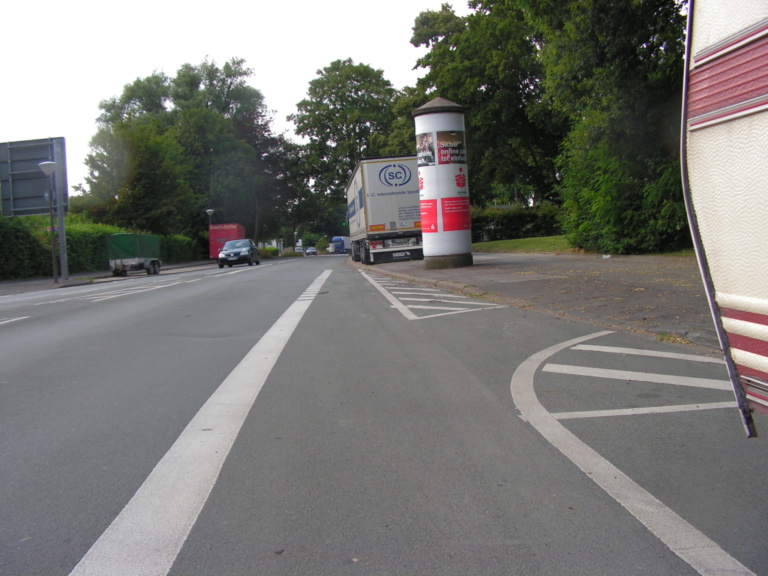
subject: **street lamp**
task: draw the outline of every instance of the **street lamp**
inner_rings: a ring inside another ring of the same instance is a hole
[[[204,211],[208,214],[209,218],[209,228],[210,230],[212,220],[212,216],[214,212],[214,210],[212,209],[207,209]]]
[[[55,252],[54,221],[53,212],[53,202],[52,197],[53,193],[52,188],[52,176],[56,168],[56,163],[51,161],[45,161],[38,164],[39,169],[48,177],[48,193],[47,191],[50,221],[51,239],[51,252],[53,279],[54,283],[58,283],[58,276]]]

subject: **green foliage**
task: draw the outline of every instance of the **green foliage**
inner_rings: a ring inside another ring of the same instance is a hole
[[[463,18],[455,15],[449,5],[443,4],[439,12],[430,11],[421,13],[415,23],[412,44],[429,48],[429,52],[417,62],[429,70],[419,84],[422,93],[441,96],[466,106],[467,146],[473,204],[482,205],[494,200],[494,191],[500,187],[513,188],[524,204],[560,201],[555,189],[557,178],[554,161],[567,126],[562,115],[556,114],[545,102],[540,81],[543,72],[533,28],[528,24],[519,1],[481,1],[475,0],[469,4],[477,11]]]
[[[343,201],[346,183],[356,163],[362,158],[379,156],[386,144],[386,138],[393,121],[391,102],[396,92],[381,70],[376,70],[365,64],[355,64],[351,59],[334,61],[327,67],[317,71],[318,77],[310,81],[307,98],[297,104],[297,113],[288,117],[296,124],[296,134],[308,138],[306,165],[312,168],[310,175],[314,182],[313,187],[317,193],[330,196],[333,202]]]
[[[560,220],[560,210],[553,204],[541,204],[534,207],[513,206],[501,207],[471,208],[472,230],[472,243],[534,237],[553,236],[561,233]]]
[[[534,2],[526,1],[528,18],[536,25],[544,68],[544,84],[552,109],[570,118],[571,130],[563,142],[557,165],[562,176],[559,189],[563,197],[563,225],[570,242],[589,251],[621,254],[669,250],[684,246],[689,240],[679,177],[679,104],[681,100],[684,23],[682,3],[674,0],[625,1],[605,0],[574,0],[565,4],[552,1]]]
[[[319,253],[325,253],[330,244],[330,238],[322,237],[316,242],[315,246]]]
[[[86,222],[71,221],[68,217],[65,226],[67,245],[67,260],[69,272],[73,274],[104,270],[108,269],[107,237],[113,234],[126,232],[125,230],[117,227]]]
[[[508,240],[500,240],[491,242],[473,243],[472,248],[472,252],[491,253],[540,253],[563,252],[573,252],[573,249],[564,236],[559,236],[539,237]]]
[[[188,237],[180,235],[173,235],[169,236],[161,236],[160,241],[160,258],[163,263],[179,263],[206,259],[207,257],[201,250],[199,243]]]
[[[194,238],[207,228],[208,220],[205,209],[214,209],[216,222],[235,222],[244,225],[248,236],[257,239],[268,236],[279,224],[281,207],[292,202],[285,192],[290,183],[284,178],[286,157],[283,150],[283,138],[272,135],[269,116],[260,92],[246,83],[252,72],[241,59],[233,58],[221,67],[207,60],[196,66],[184,64],[173,78],[157,73],[126,85],[122,95],[102,102],[99,130],[91,142],[91,152],[86,161],[89,168],[86,186],[72,204],[72,212],[86,214],[96,222],[168,236],[181,234]]]
[[[50,244],[49,238],[47,247],[36,238],[34,234],[24,223],[24,218],[0,218],[0,244],[3,248],[0,252],[0,280],[23,279],[48,275],[52,275]]]

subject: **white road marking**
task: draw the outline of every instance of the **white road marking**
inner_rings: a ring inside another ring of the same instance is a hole
[[[731,384],[727,381],[662,374],[638,372],[556,364],[548,364],[543,367],[543,372],[557,373],[570,375],[619,380],[624,380],[664,384],[720,390],[732,390]]]
[[[551,414],[558,420],[608,417],[621,416],[628,416],[684,412],[708,410],[714,409],[737,408],[738,404],[734,401],[720,402],[683,405],[657,406],[640,408],[614,409],[590,411],[580,411],[557,413]]]
[[[244,421],[262,387],[293,332],[312,302],[312,298],[301,297],[291,305],[243,359],[202,407],[123,510],[72,571],[71,576],[111,576],[115,574],[162,576],[168,573],[205,503]],[[316,294],[332,272],[326,269],[305,292]]]
[[[4,319],[0,319],[0,325],[7,324],[29,318],[29,316],[26,316],[22,317]]]
[[[720,358],[693,355],[677,353],[648,350],[629,348],[607,346],[589,345],[579,345],[572,348],[574,350],[634,355],[674,359],[696,362],[700,362],[721,364],[725,364],[724,359]]]
[[[359,272],[391,303],[393,307],[410,320],[416,320],[420,318],[412,312],[396,298],[391,294],[370,276],[364,272]]]
[[[390,292],[385,286],[392,286],[401,287],[403,284],[384,281],[380,282],[364,272],[360,271],[363,276],[399,311],[409,320],[421,320],[450,315],[489,309],[503,308],[506,306],[487,302],[457,301],[468,297],[463,295],[456,295],[444,293],[431,289],[425,289],[421,291],[410,288],[403,290],[392,289]],[[410,310],[424,310],[443,311],[436,314],[418,316]],[[415,302],[456,304],[454,306],[448,306],[405,304],[405,302]],[[397,298],[402,295],[418,295],[422,298]]]
[[[124,296],[136,294],[165,288],[177,285],[181,283],[181,281],[158,285],[141,287],[125,290],[120,293],[100,296],[93,296],[87,298],[94,302],[99,302]]]
[[[535,354],[521,364],[513,375],[510,386],[512,397],[522,416],[545,438],[652,532],[674,553],[686,562],[701,575],[715,576],[724,574],[754,576],[752,572],[724,551],[712,540],[695,528],[632,480],[568,430],[540,404],[534,390],[534,377],[540,366],[556,353],[612,332],[599,332],[557,344]]]

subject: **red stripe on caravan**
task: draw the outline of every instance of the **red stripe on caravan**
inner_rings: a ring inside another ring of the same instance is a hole
[[[736,365],[738,371],[741,376],[751,377],[756,378],[764,382],[768,382],[768,373],[758,370],[741,365]]]
[[[731,308],[721,308],[720,311],[722,316],[726,318],[748,322],[765,326],[768,326],[768,315],[763,315],[761,314],[743,311]]]
[[[768,94],[768,67],[764,66],[768,55],[768,35],[742,47],[722,57],[712,61],[690,72],[690,78],[688,102],[688,116],[692,119],[703,114],[711,113],[727,107],[740,105],[755,98]]]
[[[768,342],[761,340],[737,334],[728,333],[728,337],[731,348],[733,348],[768,358]]]

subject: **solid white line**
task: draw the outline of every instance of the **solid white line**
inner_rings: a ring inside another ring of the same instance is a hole
[[[0,319],[0,325],[7,324],[29,318],[29,316],[23,316],[25,317],[21,317],[6,319]]]
[[[525,360],[516,370],[511,380],[510,389],[514,402],[524,418],[544,437],[644,525],[677,555],[701,575],[715,576],[724,574],[754,576],[752,572],[720,548],[717,544],[691,525],[632,480],[564,427],[539,402],[534,389],[534,377],[539,367],[554,354],[588,340],[606,335],[612,332],[599,332],[564,342],[541,351]]]
[[[633,355],[673,359],[689,361],[722,364],[726,364],[722,358],[709,357],[685,354],[631,348],[591,345],[581,345],[571,348],[574,350]]]
[[[296,327],[309,307],[311,300],[298,300],[291,305],[230,374],[202,407],[123,510],[87,553],[71,573],[72,576],[112,576],[116,574],[151,576],[162,576],[168,573],[205,503],[244,421],[264,383]],[[307,290],[317,291],[332,272],[326,269]]]
[[[498,305],[493,303],[487,302],[458,301],[449,299],[439,298],[400,298],[401,301],[414,302],[437,302],[453,304],[464,306],[493,307],[498,307]]]
[[[412,295],[427,296],[432,294],[437,295],[439,294],[443,297],[458,298],[456,299],[468,298],[462,295],[446,294],[445,293],[441,294],[438,290],[426,289],[424,290],[410,290],[406,291],[402,290],[392,290],[392,294],[403,295]]]
[[[124,296],[137,294],[150,291],[157,290],[177,285],[181,283],[180,281],[155,286],[143,287],[129,288],[117,294],[105,296],[92,296],[86,298],[94,302],[99,302]]]
[[[737,408],[738,404],[734,401],[722,402],[683,405],[658,406],[641,408],[619,409],[600,410],[592,411],[580,411],[557,413],[551,414],[558,420],[608,417],[674,413],[696,411],[729,408]]]
[[[598,378],[644,382],[721,390],[733,390],[730,382],[718,380],[661,374],[605,369],[579,366],[552,364],[548,364],[543,367],[543,372]]]
[[[380,285],[370,276],[364,272],[359,272],[391,303],[393,307],[410,320],[415,320],[419,317],[412,312],[396,298]]]

